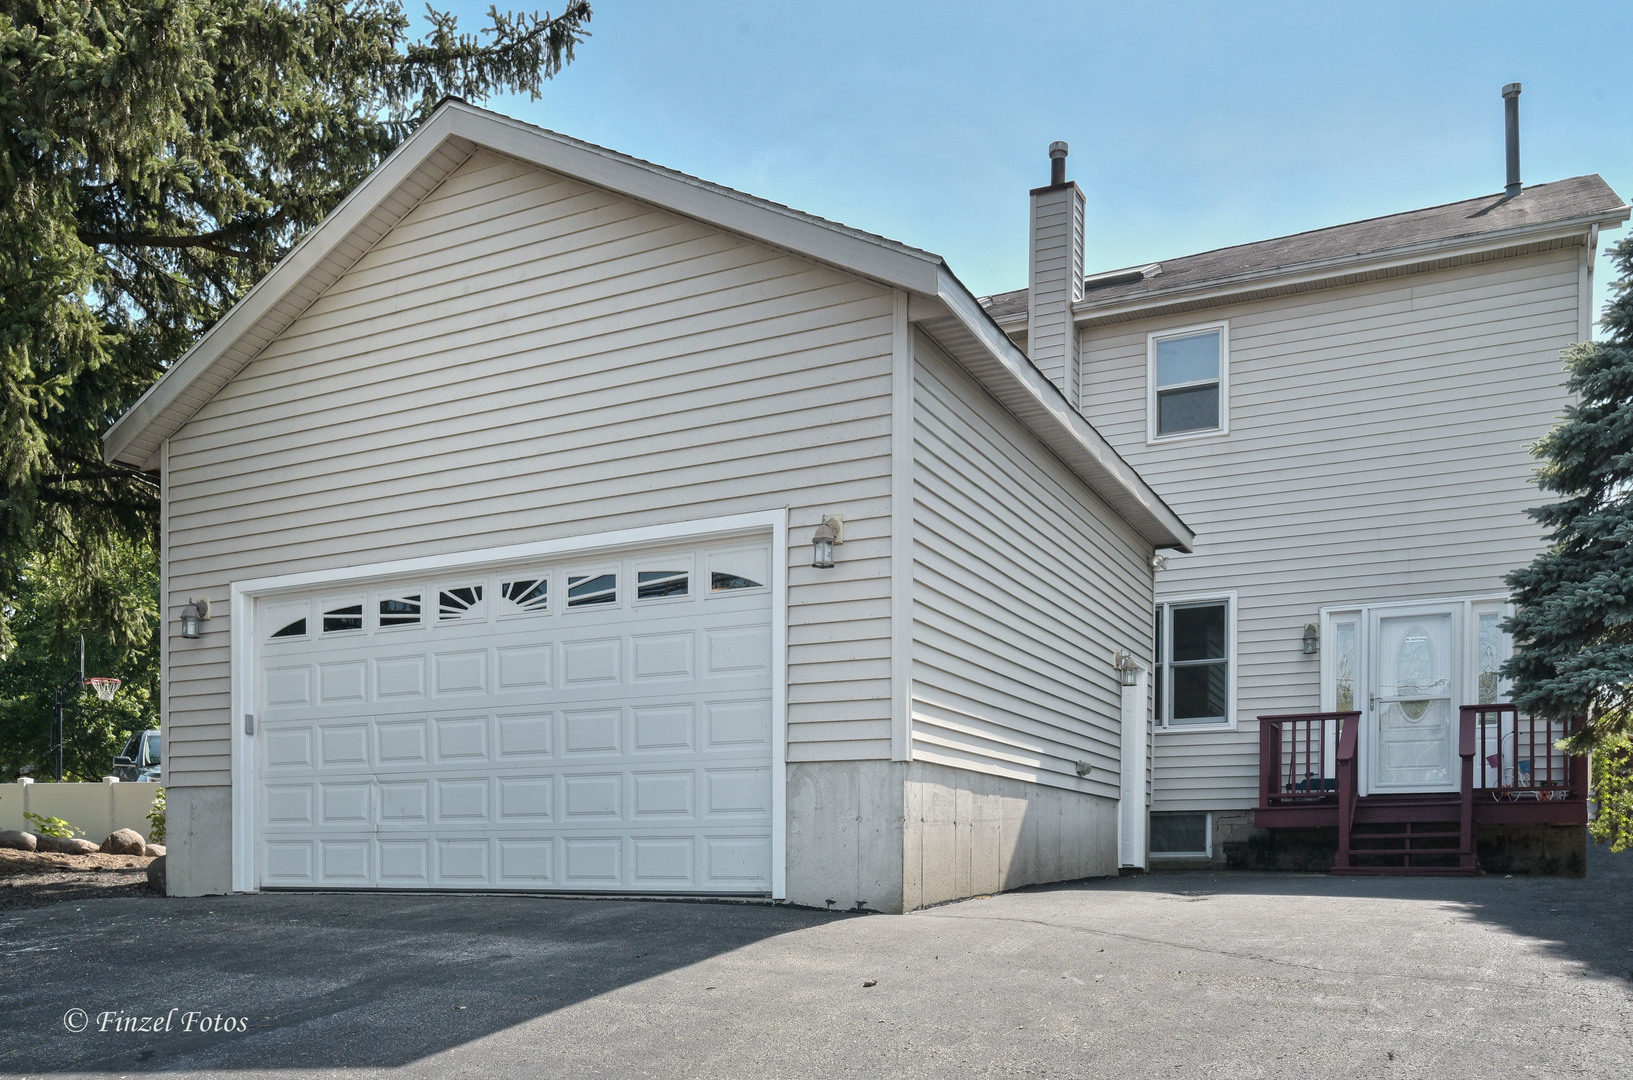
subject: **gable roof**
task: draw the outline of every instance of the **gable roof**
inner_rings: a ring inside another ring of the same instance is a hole
[[[1112,307],[1141,306],[1236,284],[1261,285],[1272,278],[1406,256],[1466,244],[1486,245],[1558,231],[1626,221],[1630,209],[1600,176],[1588,175],[1527,187],[1510,199],[1501,193],[1224,248],[1086,278],[1085,299],[1074,307],[1079,316]],[[985,297],[981,303],[999,323],[1010,324],[1024,320],[1027,307],[1027,289]]]
[[[162,444],[478,148],[488,149],[850,272],[909,294],[909,317],[928,331],[1053,452],[1153,546],[1189,549],[1194,534],[1010,340],[937,255],[450,99],[444,103],[200,339],[103,435],[104,457],[144,469],[156,468]]]

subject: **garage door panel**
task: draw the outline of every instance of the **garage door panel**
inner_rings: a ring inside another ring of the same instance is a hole
[[[501,760],[532,759],[553,756],[556,740],[554,736],[555,718],[551,712],[531,712],[516,714],[502,714],[497,719],[498,733],[498,755]]]
[[[358,887],[374,884],[370,871],[373,837],[367,836],[331,838],[318,840],[318,884],[345,887]]]
[[[362,659],[318,664],[319,705],[331,705],[363,702],[367,700],[367,665]]]
[[[549,690],[555,684],[555,649],[551,643],[510,646],[496,649],[497,690],[522,692]]]
[[[545,823],[556,820],[555,800],[556,784],[554,775],[523,775],[519,776],[500,776],[499,781],[498,821],[505,823],[522,822]]]
[[[368,587],[359,617],[357,594],[344,591],[279,602],[277,615],[255,619],[263,634],[255,677],[261,714],[256,821],[262,884],[270,886],[689,892],[761,892],[769,888],[771,783],[770,598],[764,588],[707,590],[692,569],[707,560],[706,548],[674,554],[469,576],[456,603],[431,602],[448,589],[436,582]],[[615,594],[615,603],[566,609],[566,578],[590,572],[615,577],[585,594]],[[653,595],[632,597],[637,565]],[[516,603],[500,591],[511,580],[532,584],[510,590],[530,601]]]
[[[556,864],[555,841],[548,839],[500,839],[496,841],[498,852],[497,879],[498,884],[532,888],[549,888],[555,885],[554,868]]]
[[[772,735],[771,726],[772,714],[770,698],[715,701],[706,703],[707,726],[706,749],[737,750],[749,747],[770,747]]]
[[[465,715],[438,717],[434,720],[434,740],[435,764],[457,766],[488,761],[488,735],[489,717],[485,715]]]
[[[632,859],[632,882],[637,886],[694,887],[697,879],[696,841],[692,836],[669,837],[649,837],[637,835],[631,839]]]
[[[422,768],[430,763],[429,752],[429,717],[417,717],[410,719],[393,719],[375,722],[376,765],[383,767],[409,767]]]
[[[377,658],[374,662],[375,701],[402,700],[406,699],[421,700],[425,699],[426,675],[425,657],[422,652],[410,655]]]
[[[386,840],[377,840],[378,863],[379,867],[378,881],[382,885],[402,888],[423,887],[431,884],[430,869],[430,841],[422,839]]]
[[[633,755],[657,754],[688,754],[695,749],[696,706],[689,702],[640,705],[633,706],[631,710],[632,732],[631,751]]]

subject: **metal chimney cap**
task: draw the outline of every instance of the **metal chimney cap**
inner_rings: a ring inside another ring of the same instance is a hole
[[[1068,154],[1068,143],[1064,141],[1053,141],[1049,147],[1049,157],[1052,159],[1064,159]]]
[[[1501,94],[1504,99],[1520,96],[1521,92],[1521,82],[1512,82],[1503,86]]]

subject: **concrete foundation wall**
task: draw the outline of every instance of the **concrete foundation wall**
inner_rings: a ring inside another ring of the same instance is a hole
[[[232,887],[231,858],[231,790],[228,786],[167,787],[166,829],[167,833],[166,892],[173,896],[197,896],[229,893]]]
[[[916,761],[905,766],[903,910],[1040,883],[1117,874],[1117,801],[1105,797]]]
[[[899,912],[903,910],[903,763],[883,761],[800,762],[788,766],[787,890],[789,902],[811,907]]]

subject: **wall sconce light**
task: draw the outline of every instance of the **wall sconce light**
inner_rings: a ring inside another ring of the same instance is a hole
[[[201,635],[201,622],[210,619],[210,603],[208,599],[194,600],[190,598],[187,604],[180,610],[181,636],[186,639],[198,639]]]
[[[822,569],[832,568],[834,564],[833,550],[835,546],[844,544],[844,524],[842,515],[824,515],[822,521],[813,533],[812,548],[812,567]]]
[[[1132,686],[1137,683],[1140,666],[1136,661],[1131,653],[1126,650],[1119,650],[1113,657],[1114,666],[1119,675],[1120,683],[1125,686]]]
[[[1305,625],[1302,637],[1302,651],[1304,655],[1316,655],[1319,651],[1319,631],[1317,626],[1313,623]]]

